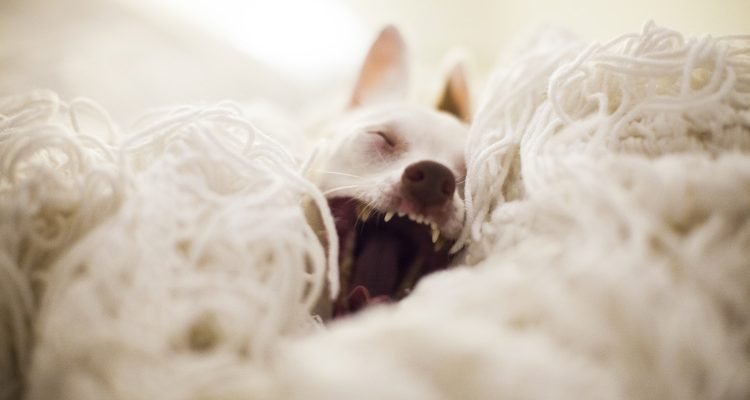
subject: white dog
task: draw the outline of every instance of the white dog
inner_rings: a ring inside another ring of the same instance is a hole
[[[328,199],[335,220],[340,242],[340,269],[341,293],[333,305],[334,316],[351,313],[373,302],[397,300],[407,295],[421,276],[446,267],[450,261],[449,249],[462,227],[464,215],[462,182],[465,174],[464,147],[469,115],[469,96],[463,70],[459,64],[452,69],[437,109],[410,105],[404,102],[408,75],[404,42],[396,28],[388,26],[383,30],[373,44],[364,62],[347,111],[331,127],[334,135],[321,167],[323,171],[316,180]]]

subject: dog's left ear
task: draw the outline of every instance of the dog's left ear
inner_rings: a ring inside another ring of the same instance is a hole
[[[471,106],[470,95],[467,82],[465,69],[463,63],[456,63],[450,70],[444,87],[437,104],[437,109],[451,114],[463,121],[468,123],[471,119]]]
[[[406,60],[406,46],[400,33],[395,26],[389,25],[382,30],[372,45],[366,57],[353,93],[349,106],[353,108],[363,105],[392,100],[400,100],[405,97],[408,78],[408,66]]]

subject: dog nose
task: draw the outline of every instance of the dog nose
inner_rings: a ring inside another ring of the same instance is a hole
[[[410,200],[419,203],[424,206],[439,206],[445,204],[452,196],[455,190],[456,185],[455,178],[451,170],[442,164],[429,160],[425,160],[409,165],[404,171],[402,175],[402,193]]]

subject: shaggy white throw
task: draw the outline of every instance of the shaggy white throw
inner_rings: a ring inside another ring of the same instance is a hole
[[[300,204],[305,197],[326,212],[321,193],[301,177],[301,167],[276,142],[255,129],[235,106],[187,107],[146,115],[131,133],[121,133],[93,103],[79,100],[66,104],[47,92],[0,99],[0,399],[16,398],[23,389],[27,399],[511,399],[748,399],[750,391],[750,37],[689,38],[649,23],[638,33],[624,35],[604,44],[584,44],[559,32],[544,32],[521,46],[494,75],[470,130],[464,264],[424,279],[410,296],[396,305],[380,306],[324,327],[308,314],[326,281],[335,293],[337,274],[306,222]]]

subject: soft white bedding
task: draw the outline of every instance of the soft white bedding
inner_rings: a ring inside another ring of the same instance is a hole
[[[424,278],[413,294],[397,305],[374,307],[352,318],[321,327],[308,313],[326,281],[336,291],[336,271],[306,223],[300,203],[309,196],[325,211],[320,193],[302,177],[302,167],[272,138],[255,129],[242,111],[229,103],[208,107],[184,107],[148,115],[129,132],[110,125],[106,114],[88,101],[63,102],[47,91],[0,99],[0,399],[16,398],[24,380],[28,399],[207,399],[267,398],[334,399],[545,398],[744,399],[750,392],[750,38],[685,38],[678,33],[647,23],[641,32],[624,35],[606,44],[584,43],[558,32],[543,31],[509,54],[487,89],[469,134],[465,260],[456,268]]]

